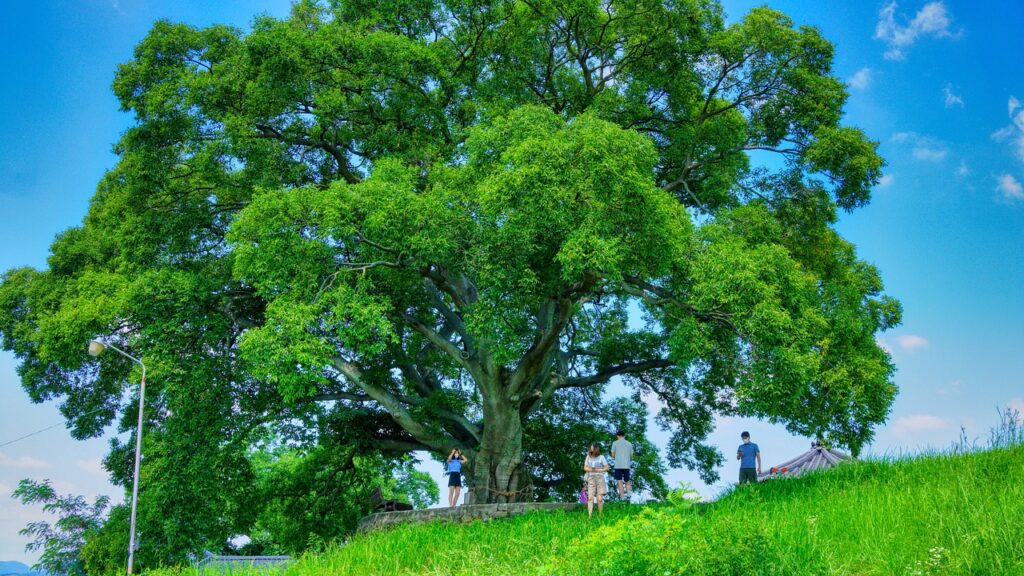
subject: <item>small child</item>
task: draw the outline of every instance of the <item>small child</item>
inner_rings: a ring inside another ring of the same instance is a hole
[[[579,503],[584,504],[588,503],[587,483],[583,481],[582,487],[579,493]]]

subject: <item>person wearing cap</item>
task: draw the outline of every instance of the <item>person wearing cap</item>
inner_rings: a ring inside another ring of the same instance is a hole
[[[631,495],[631,467],[633,452],[633,446],[629,441],[625,439],[625,434],[621,429],[616,432],[617,440],[612,443],[611,448],[611,455],[614,461],[614,470],[613,475],[617,485],[618,495],[620,499],[624,499],[628,501]],[[625,483],[625,492],[623,489]]]
[[[758,445],[751,442],[749,432],[745,431],[741,433],[742,444],[738,447],[736,459],[740,461],[739,484],[743,484],[757,481],[757,477],[761,472],[761,457]]]

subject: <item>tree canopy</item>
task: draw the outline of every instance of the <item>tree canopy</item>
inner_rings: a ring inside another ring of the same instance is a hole
[[[146,359],[154,399],[148,407],[143,489],[156,494],[173,482],[204,498],[199,517],[217,519],[179,536],[221,541],[254,522],[238,509],[254,471],[246,453],[269,433],[300,446],[355,446],[389,453],[466,451],[473,500],[501,501],[572,493],[582,468],[562,441],[628,424],[643,439],[644,398],[659,401],[658,422],[672,433],[667,460],[715,479],[722,454],[706,442],[717,415],[753,415],[858,451],[887,416],[895,394],[892,361],[874,337],[900,321],[900,303],[884,294],[880,276],[834,229],[840,211],[865,206],[884,166],[875,141],[841,121],[846,89],[832,71],[833,46],[819,33],[770,8],[757,8],[730,25],[715,0],[397,0],[298,2],[287,19],[257,17],[250,31],[158,22],[117,74],[113,91],[137,120],[116,145],[119,161],[101,181],[83,223],[56,238],[46,270],[11,269],[0,283],[0,331],[3,347],[18,356],[23,386],[34,401],[60,400],[76,437],[89,437],[117,418],[121,430],[131,430],[134,406],[123,394],[133,368],[116,357],[93,361],[83,353],[89,338],[102,334]],[[106,465],[118,482],[128,482],[130,444],[114,443]],[[603,397],[611,381],[631,390],[618,404]],[[188,473],[190,457],[218,463],[204,475]],[[663,465],[655,453],[645,469],[654,488]],[[168,497],[160,514],[171,518],[182,500]]]

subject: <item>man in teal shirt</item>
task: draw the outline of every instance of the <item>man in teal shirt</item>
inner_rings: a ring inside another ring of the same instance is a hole
[[[745,431],[741,433],[742,444],[738,447],[736,459],[740,461],[739,484],[743,484],[757,481],[757,477],[761,472],[761,458],[759,448],[757,444],[750,441],[750,436],[749,432]]]

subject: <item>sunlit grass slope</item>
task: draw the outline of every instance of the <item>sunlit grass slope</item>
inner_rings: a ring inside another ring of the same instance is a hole
[[[1024,446],[956,455],[936,455],[890,461],[859,462],[802,478],[774,481],[734,491],[706,506],[667,505],[610,507],[602,518],[588,521],[586,512],[539,512],[512,519],[461,525],[436,524],[404,527],[357,537],[346,545],[307,555],[283,571],[287,576],[428,574],[433,575],[657,575],[843,574],[856,575],[949,574],[1024,575]]]

